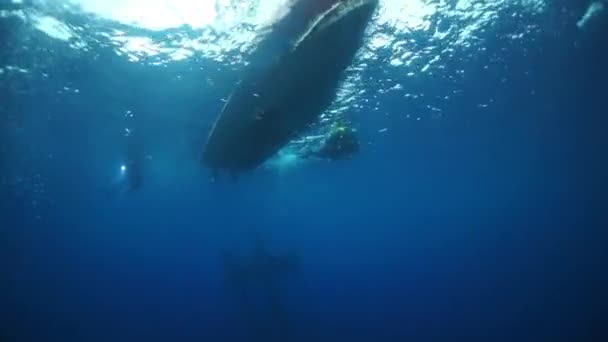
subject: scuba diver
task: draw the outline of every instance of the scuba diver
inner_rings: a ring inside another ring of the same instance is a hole
[[[348,127],[342,124],[337,124],[324,136],[319,146],[313,147],[305,147],[299,152],[300,157],[305,158],[315,157],[322,159],[335,160],[348,159],[358,152],[360,146],[359,141],[354,129]]]
[[[142,188],[144,180],[144,164],[149,157],[145,155],[143,138],[141,130],[142,126],[139,118],[134,116],[129,110],[127,114],[128,127],[123,131],[125,132],[122,137],[124,145],[124,152],[121,163],[119,167],[118,176],[113,187],[112,193],[120,195],[136,192]]]
[[[253,251],[249,255],[239,256],[226,251],[221,254],[221,260],[224,271],[224,278],[226,286],[235,296],[240,310],[249,326],[254,341],[289,341],[292,337],[288,322],[288,316],[281,299],[281,284],[289,274],[298,271],[300,267],[300,261],[297,255],[290,254],[278,255],[269,252],[262,241],[258,239]]]
[[[125,164],[121,165],[121,171],[125,173],[126,179],[127,188],[128,192],[138,191],[141,187],[143,182],[143,166],[144,158],[141,149],[139,145],[132,136],[131,136],[127,142],[127,159]]]
[[[133,137],[127,137],[126,146],[126,151],[124,159],[119,166],[118,175],[114,183],[113,190],[110,192],[115,195],[123,195],[127,193],[132,193],[140,190],[143,184],[143,164],[145,159],[138,143],[136,143]]]

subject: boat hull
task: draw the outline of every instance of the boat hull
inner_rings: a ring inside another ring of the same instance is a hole
[[[283,147],[317,121],[320,115],[333,101],[346,69],[352,62],[363,41],[363,34],[377,6],[377,0],[343,0],[314,15],[304,27],[288,41],[286,49],[261,66],[254,65],[248,69],[227,102],[214,124],[203,152],[203,162],[213,169],[236,172],[254,169],[276,153]],[[290,13],[282,20],[290,20]]]

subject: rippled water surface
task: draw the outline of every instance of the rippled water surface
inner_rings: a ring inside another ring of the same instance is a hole
[[[336,98],[317,124],[257,170],[229,181],[213,183],[199,158],[210,128],[241,75],[262,33],[284,14],[291,0],[0,0],[0,341],[457,341],[604,341],[606,335],[606,236],[605,195],[607,188],[605,85],[607,76],[607,1],[529,0],[382,0]],[[354,128],[362,148],[352,159],[336,161],[305,160],[292,151],[320,140],[337,124]],[[135,150],[142,169],[135,186],[125,187]]]

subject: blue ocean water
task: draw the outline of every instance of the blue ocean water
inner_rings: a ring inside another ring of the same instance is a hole
[[[606,192],[608,188],[606,95],[608,74],[606,1],[513,1],[383,0],[336,101],[309,135],[323,134],[325,125],[345,118],[357,131],[362,149],[350,160],[314,161],[284,153],[235,181],[212,182],[199,157],[210,127],[237,81],[258,30],[272,11],[286,6],[282,1],[2,1],[0,13],[0,341],[606,341],[608,304]],[[124,174],[131,149],[142,151],[140,187],[129,189]]]

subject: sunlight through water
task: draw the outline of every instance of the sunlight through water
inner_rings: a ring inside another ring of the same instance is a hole
[[[248,54],[255,45],[259,30],[272,22],[279,12],[294,0],[105,0],[37,0],[35,7],[1,12],[0,16],[13,16],[22,20],[56,40],[66,43],[73,49],[85,51],[94,50],[96,46],[110,46],[116,54],[134,63],[161,65],[196,58],[201,58],[237,68],[246,62]],[[448,63],[463,65],[484,49],[487,40],[496,38],[521,41],[542,31],[539,22],[533,18],[542,14],[547,8],[546,0],[380,0],[380,6],[367,32],[366,43],[347,72],[347,79],[339,91],[339,100],[329,112],[335,114],[362,106],[360,99],[367,95],[360,82],[375,83],[379,95],[395,91],[404,92],[409,99],[416,99],[424,94],[408,93],[402,82],[419,75],[438,76],[454,81],[463,77],[467,71],[461,68],[447,67]],[[395,72],[402,75],[399,79],[388,77],[384,79],[364,79],[370,65],[382,65],[386,74]],[[435,116],[441,116],[441,108],[437,106],[428,109]],[[501,38],[491,34],[498,26],[503,30]],[[375,99],[367,98],[368,104],[373,111]],[[503,32],[506,26],[510,32]]]
[[[14,33],[5,50],[13,54],[5,65],[0,65],[0,83],[10,84],[12,93],[25,96],[32,91],[30,84],[45,84],[46,96],[75,102],[79,98],[99,104],[109,117],[117,117],[131,106],[135,97],[157,97],[142,105],[145,115],[163,119],[173,128],[194,127],[192,133],[197,139],[225,101],[234,80],[256,43],[260,30],[274,21],[290,0],[46,0],[14,1],[0,7],[0,19],[9,21]],[[525,55],[537,35],[544,31],[542,17],[551,3],[547,0],[380,0],[380,6],[367,31],[364,45],[346,72],[346,80],[338,91],[338,98],[321,116],[320,123],[311,129],[309,136],[320,135],[333,121],[345,119],[362,130],[369,129],[379,140],[396,133],[398,120],[416,123],[459,114],[452,108],[462,90],[461,81],[473,73],[487,72],[493,75],[506,75],[504,53]],[[269,163],[282,172],[293,169],[301,162],[287,151]],[[603,1],[595,1],[579,24],[580,28],[605,10]],[[480,96],[477,108],[487,110],[493,106],[493,99]],[[485,56],[489,43],[500,43],[501,50]],[[128,172],[126,165],[115,165],[112,172]],[[174,110],[158,111],[170,99]],[[60,117],[65,113],[45,113],[45,118]],[[400,103],[391,112],[386,109],[392,103]],[[32,176],[27,180],[33,184],[41,183]],[[164,87],[154,87],[154,82],[162,82]],[[107,68],[99,63],[115,63]],[[170,93],[161,96],[160,88]],[[10,120],[17,122],[15,113]],[[374,142],[362,141],[365,146]]]
[[[211,57],[218,57],[229,50],[239,49],[254,38],[255,29],[270,22],[280,8],[286,6],[288,0],[247,1],[243,0],[104,0],[67,0],[62,1],[41,1],[38,7],[42,13],[29,15],[39,28],[55,38],[66,40],[73,33],[66,25],[62,25],[60,17],[54,18],[42,12],[52,3],[58,17],[57,8],[63,8],[67,11],[78,12],[136,28],[153,31],[183,28],[200,31],[202,36],[179,40],[181,47],[172,47],[176,50],[182,48],[198,51]],[[546,6],[545,0],[495,0],[481,1],[463,0],[455,1],[437,0],[433,1],[417,0],[383,0],[370,33],[371,38],[368,45],[371,50],[390,48],[393,52],[393,64],[402,65],[415,58],[412,39],[406,35],[397,34],[428,34],[434,41],[452,44],[452,48],[474,45],[478,35],[514,13],[519,15],[542,12]],[[160,46],[155,49],[153,41],[144,42],[142,37],[131,37],[116,31],[117,41],[126,51],[141,52],[145,49],[148,56],[167,52]],[[184,54],[177,54],[182,59]]]

